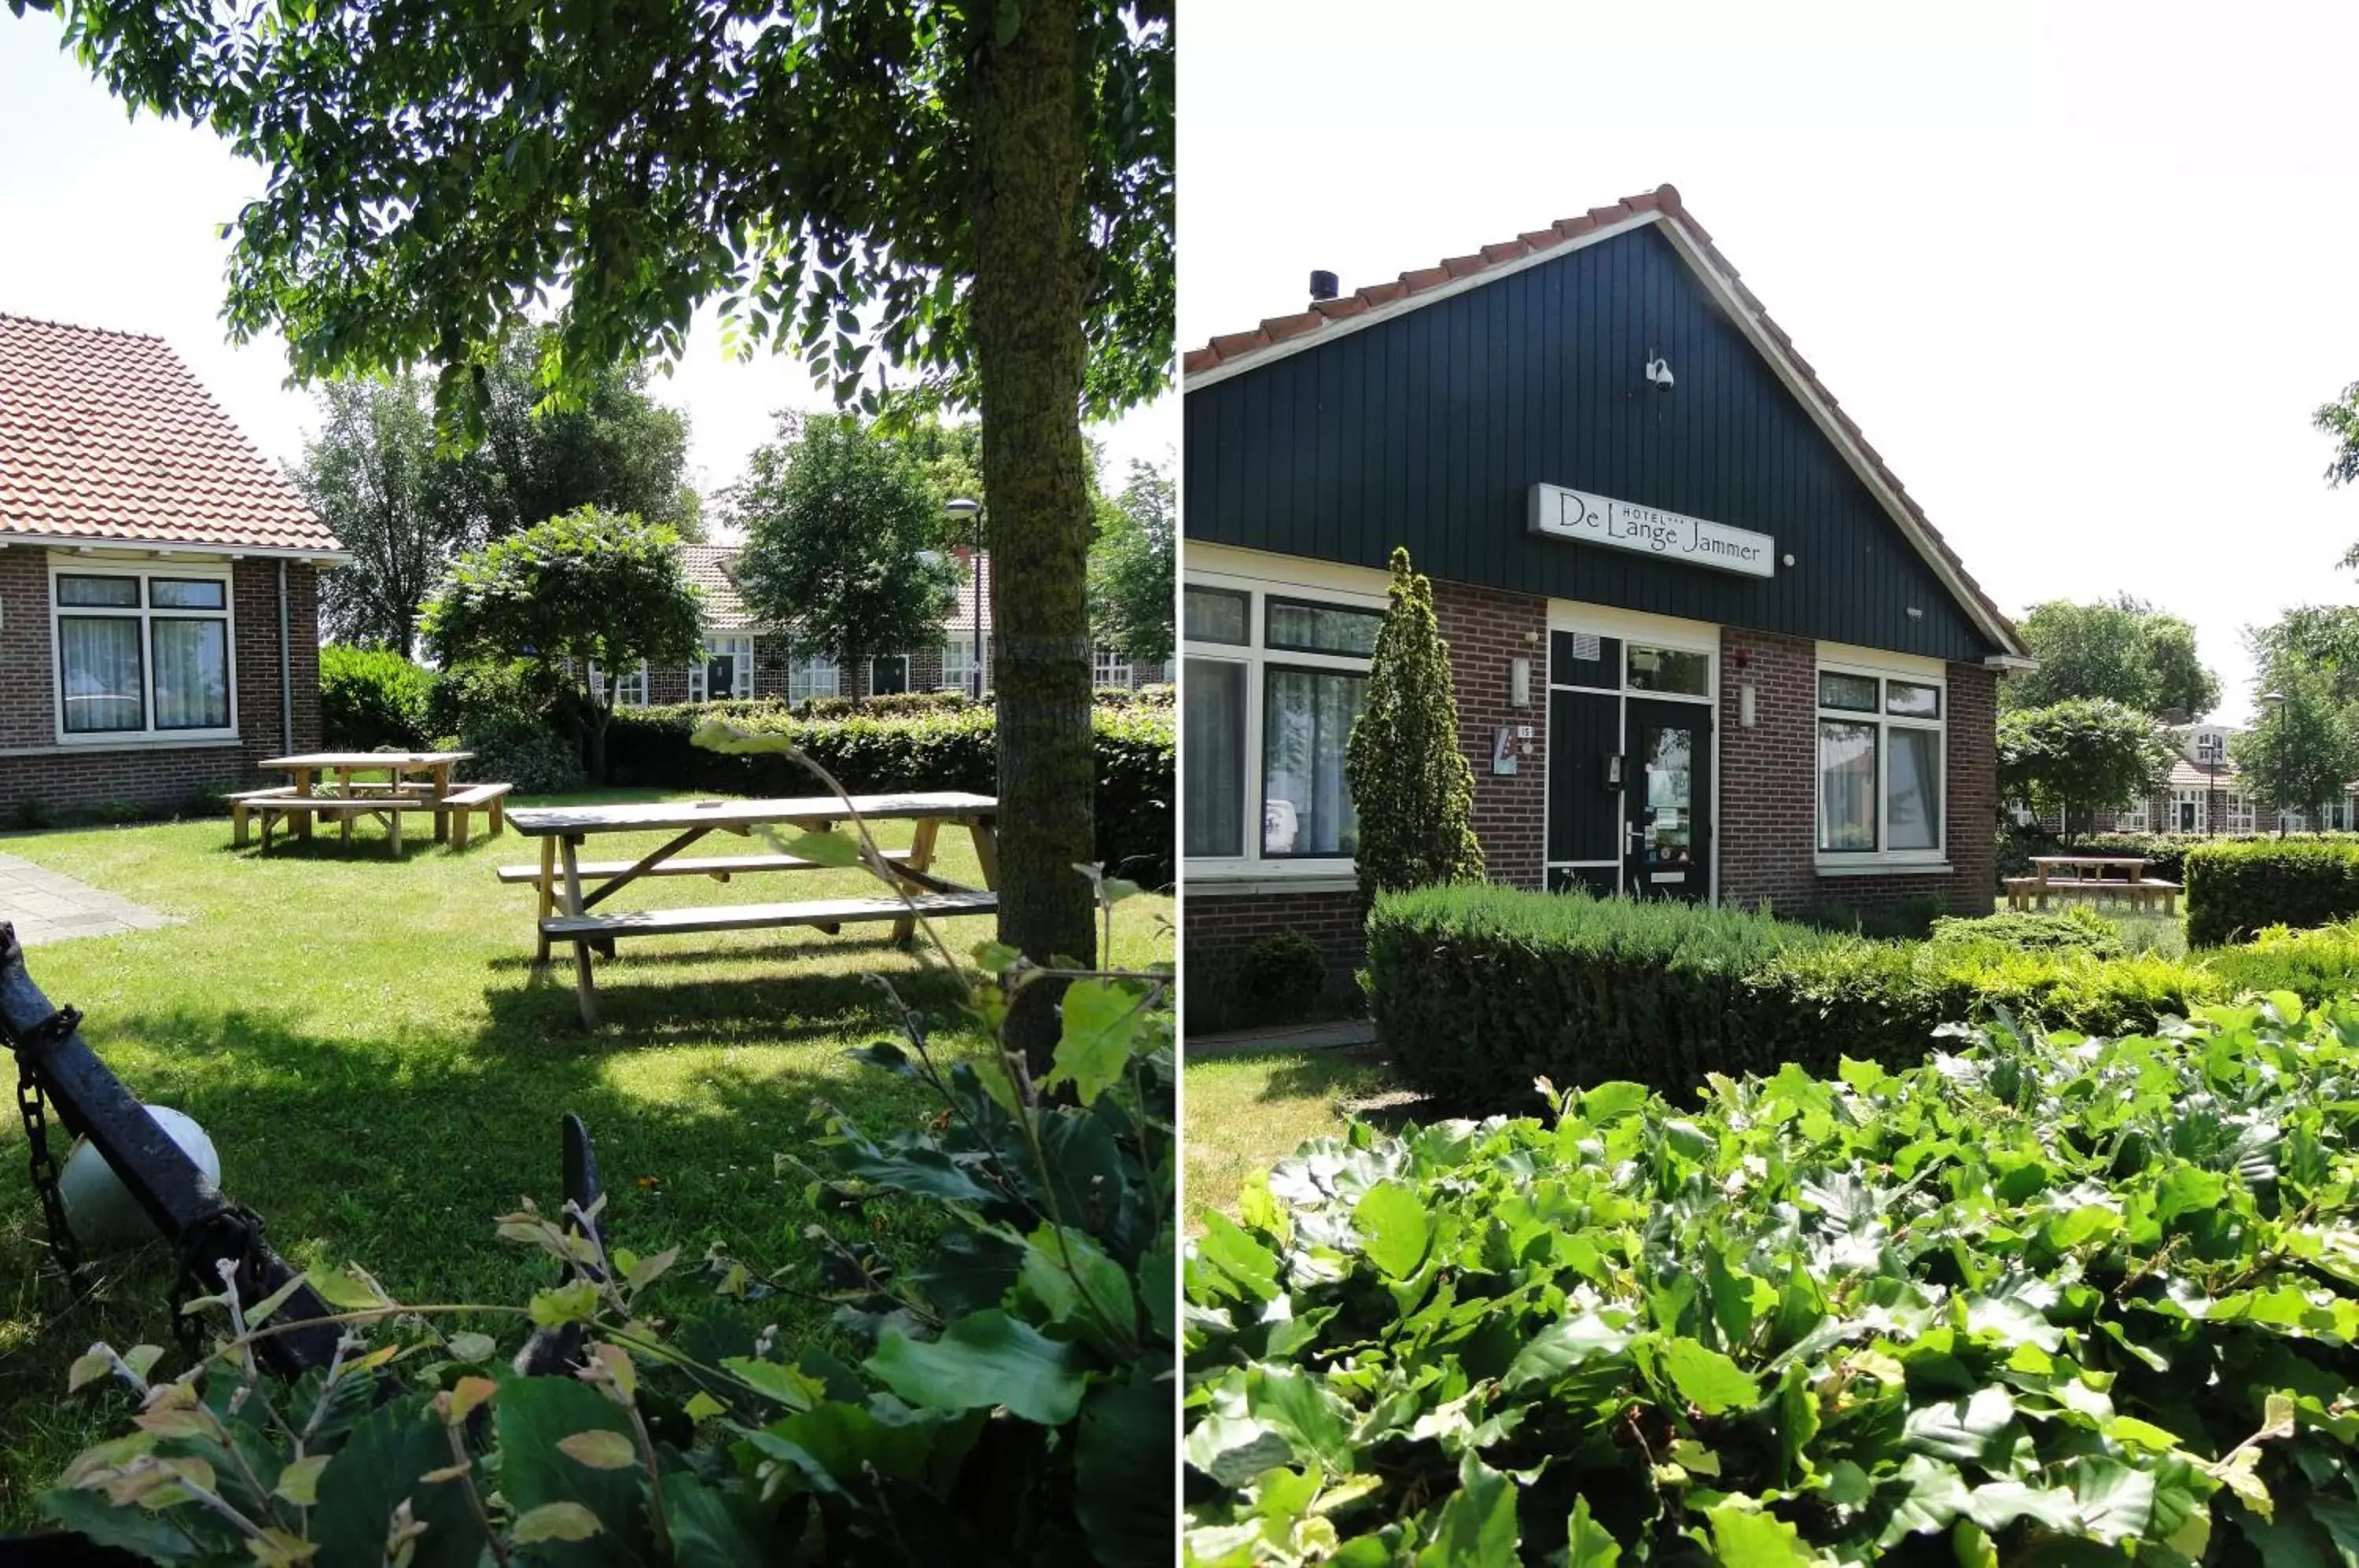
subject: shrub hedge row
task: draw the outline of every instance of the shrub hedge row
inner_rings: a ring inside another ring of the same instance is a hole
[[[2285,842],[2359,844],[2359,833],[2307,834],[2281,841],[2271,834],[2248,834],[2230,836],[2182,833],[2112,833],[2077,836],[2071,843],[2071,850],[2090,854],[2140,856],[2148,862],[2148,874],[2172,880],[2185,881],[2185,856],[2193,849],[2227,844],[2274,844]],[[2063,847],[2055,836],[2038,829],[2009,826],[1999,830],[1998,870],[2001,877],[2030,875],[2029,856],[2056,853]]]
[[[2189,850],[2184,860],[2189,944],[2198,947],[2215,947],[2274,926],[2315,928],[2359,914],[2359,840],[2344,836],[2215,842]]]
[[[2002,927],[1979,935],[1964,921],[1934,942],[1893,943],[1833,933],[1740,910],[1544,894],[1486,886],[1425,889],[1380,898],[1370,917],[1366,987],[1372,1014],[1393,1062],[1414,1086],[1460,1103],[1495,1105],[1540,1075],[1568,1085],[1626,1079],[1677,1092],[1715,1073],[1773,1072],[1788,1061],[1812,1073],[1832,1073],[1843,1055],[1900,1065],[1920,1061],[1942,1024],[2008,1015],[2099,1034],[2141,1029],[2225,994],[2224,979],[2206,967],[2152,956],[2117,957],[2057,944],[2030,949]]]
[[[632,710],[616,715],[608,731],[607,754],[613,781],[619,785],[723,791],[753,795],[800,795],[817,792],[817,782],[797,763],[775,754],[724,755],[692,745],[696,724],[716,716],[748,732],[791,734],[799,746],[853,792],[957,789],[994,794],[997,777],[995,723],[991,708],[968,705],[902,716],[812,720],[798,718],[780,702],[756,701]],[[1111,873],[1154,887],[1173,881],[1175,743],[1170,707],[1136,701],[1095,706],[1093,717],[1097,768],[1095,811],[1101,860]]]

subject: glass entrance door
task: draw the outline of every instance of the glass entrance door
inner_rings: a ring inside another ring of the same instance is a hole
[[[1712,708],[1699,704],[1647,701],[1629,698],[1625,712],[1626,772],[1624,791],[1625,852],[1623,887],[1631,896],[1707,901],[1711,893],[1712,834]]]

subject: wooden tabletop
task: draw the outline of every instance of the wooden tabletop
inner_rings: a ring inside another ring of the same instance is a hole
[[[375,768],[407,770],[429,768],[471,759],[476,755],[470,751],[460,751],[408,753],[392,752],[327,752],[267,758],[257,765],[264,768],[287,771],[344,768],[357,769]]]
[[[569,835],[606,832],[679,830],[701,826],[726,827],[849,820],[844,801],[831,795],[800,798],[516,808],[506,811],[507,825],[528,836]],[[996,816],[995,798],[962,791],[852,796],[852,804],[863,817],[883,819],[940,818],[980,818]]]
[[[2146,857],[2132,856],[2055,855],[2028,857],[2034,865],[2113,866],[2143,866],[2148,863]]]

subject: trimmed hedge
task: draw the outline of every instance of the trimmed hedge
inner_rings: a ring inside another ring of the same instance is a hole
[[[2320,927],[2359,914],[2359,839],[2348,836],[2216,842],[2190,850],[2185,858],[2185,888],[2190,946],[2213,948],[2280,924],[2298,929]]]
[[[405,750],[422,748],[430,734],[428,712],[437,681],[435,673],[390,651],[329,643],[319,648],[320,710],[324,745],[335,749],[370,751],[386,746]]]
[[[759,796],[808,795],[819,785],[802,767],[779,754],[724,755],[692,745],[695,725],[715,716],[755,733],[784,733],[853,792],[959,789],[992,795],[997,789],[995,717],[991,708],[971,705],[902,716],[815,720],[798,718],[781,702],[757,700],[631,710],[615,714],[607,734],[607,754],[612,780],[618,785],[723,791]],[[1173,881],[1175,748],[1173,716],[1168,706],[1126,702],[1093,708],[1097,783],[1094,804],[1101,860],[1111,873],[1153,887]]]
[[[1757,913],[1482,887],[1424,889],[1381,897],[1371,914],[1366,985],[1372,1017],[1397,1068],[1413,1086],[1462,1104],[1496,1105],[1541,1075],[1570,1086],[1627,1079],[1680,1092],[1713,1074],[1774,1071],[1788,1061],[1814,1073],[1832,1073],[1843,1055],[1902,1066],[1921,1060],[1942,1024],[2008,1015],[2107,1035],[2147,1028],[2225,994],[2223,979],[2204,967],[2149,956],[2119,958],[2067,951],[2027,951],[2002,939],[1954,936],[1930,942],[1885,942],[1811,929]]]
[[[2264,930],[2249,943],[2215,949],[2204,954],[2202,962],[2234,994],[2292,991],[2309,1006],[2320,1006],[2329,997],[2359,993],[2359,920],[2299,931],[2281,926]]]

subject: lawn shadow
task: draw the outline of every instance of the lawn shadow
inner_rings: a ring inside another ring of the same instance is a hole
[[[570,953],[543,972],[520,964],[524,985],[486,987],[484,995],[490,1016],[478,1042],[482,1051],[581,1054],[611,1046],[642,1050],[671,1045],[794,1044],[851,1032],[892,1034],[899,1027],[891,998],[939,1018],[949,1017],[964,994],[957,979],[936,967],[861,972],[788,967],[722,979],[633,984],[633,969],[660,967],[648,957],[614,962],[593,959],[599,1024],[586,1030],[581,1021]],[[673,964],[712,963],[710,953],[677,955]],[[869,975],[877,973],[891,987],[890,995]]]

